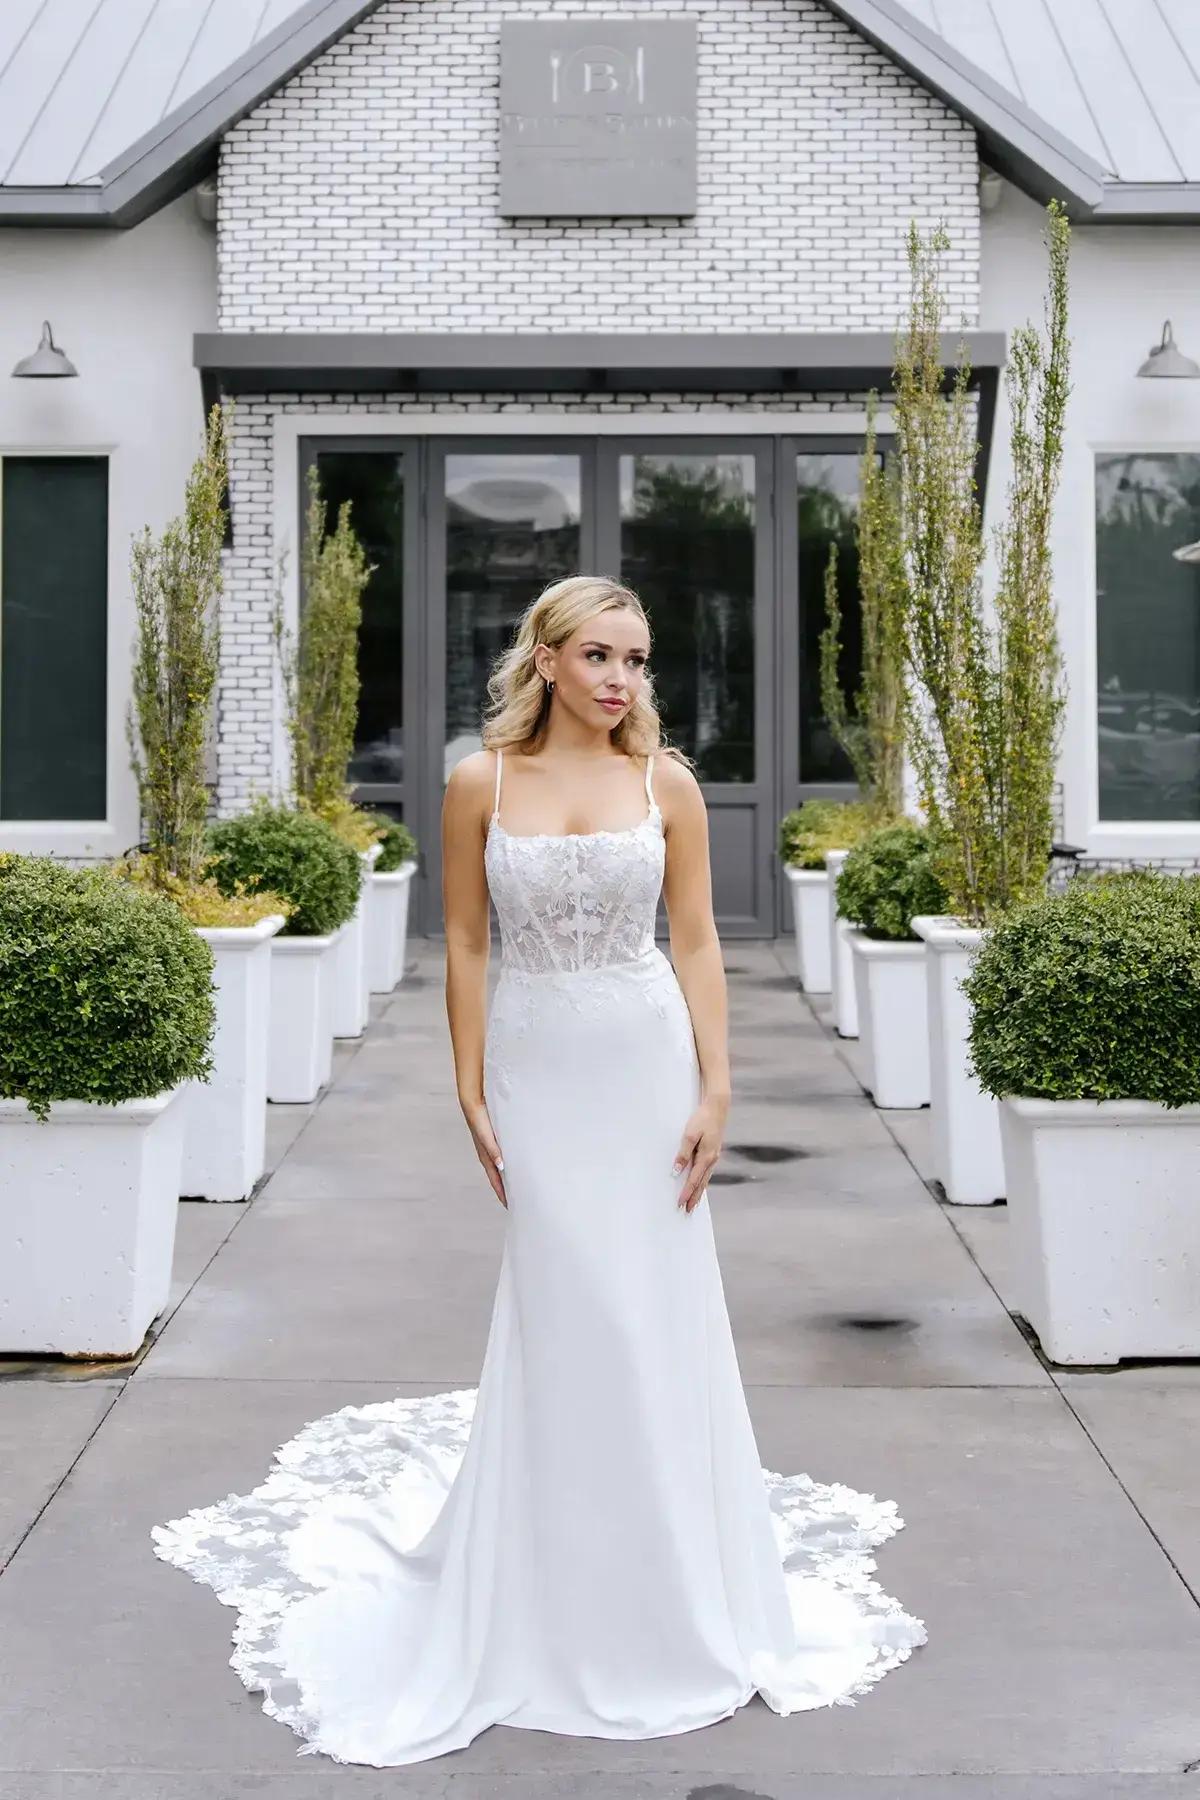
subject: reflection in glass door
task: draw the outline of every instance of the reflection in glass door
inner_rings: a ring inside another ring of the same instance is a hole
[[[445,640],[445,701],[443,783],[458,760],[481,747],[480,718],[488,700],[486,682],[495,660],[510,643],[517,621],[531,599],[549,583],[581,570],[581,457],[576,454],[477,450],[444,456]]]
[[[700,782],[751,782],[755,776],[755,691],[754,638],[756,495],[754,456],[733,454],[625,453],[618,458],[622,577],[640,596],[652,621],[656,697],[671,740],[695,759]]]

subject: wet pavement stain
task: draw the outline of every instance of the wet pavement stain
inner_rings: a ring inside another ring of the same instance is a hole
[[[918,1321],[909,1318],[884,1315],[836,1315],[832,1322],[839,1327],[863,1331],[888,1331],[907,1332],[916,1330]]]
[[[798,1147],[770,1144],[754,1144],[738,1143],[725,1146],[729,1151],[745,1158],[750,1161],[764,1163],[778,1163],[805,1158],[810,1153]]]
[[[773,1796],[727,1784],[718,1784],[690,1789],[685,1800],[774,1800]]]

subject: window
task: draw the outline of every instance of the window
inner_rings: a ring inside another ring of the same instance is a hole
[[[1097,726],[1099,759],[1099,817],[1106,821],[1192,821],[1200,819],[1200,562],[1178,561],[1175,552],[1200,540],[1200,453],[1104,453],[1096,458],[1097,596]]]
[[[813,784],[852,783],[853,771],[848,757],[834,738],[821,703],[820,639],[826,625],[825,574],[831,542],[838,547],[837,592],[842,619],[839,673],[842,688],[852,706],[861,680],[862,655],[857,538],[861,450],[801,451],[795,459],[800,656],[799,667],[799,780]]]
[[[106,815],[108,466],[104,457],[10,456],[0,459],[0,818],[7,820],[102,820]]]

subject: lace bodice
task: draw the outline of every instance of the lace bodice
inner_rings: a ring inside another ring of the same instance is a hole
[[[645,785],[649,813],[638,825],[622,830],[560,835],[508,833],[498,820],[503,755],[498,750],[495,798],[485,849],[485,871],[500,925],[503,966],[533,973],[578,971],[632,961],[654,947],[655,916],[665,867],[665,843],[660,812],[651,787],[653,756],[647,762]]]

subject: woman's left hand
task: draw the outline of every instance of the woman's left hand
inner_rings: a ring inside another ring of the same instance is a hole
[[[677,1203],[690,1213],[704,1196],[708,1180],[720,1154],[728,1106],[726,1101],[713,1097],[702,1101],[690,1117],[683,1131],[680,1148],[673,1166],[673,1174],[678,1175],[687,1167],[687,1175]]]

